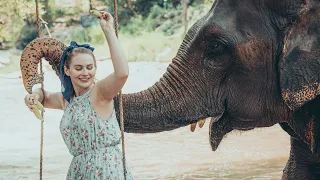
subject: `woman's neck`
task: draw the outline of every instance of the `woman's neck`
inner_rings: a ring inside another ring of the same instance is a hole
[[[75,90],[75,94],[76,98],[78,96],[80,96],[86,93],[87,91],[88,93],[88,90],[94,85],[92,84],[88,87],[83,89]]]

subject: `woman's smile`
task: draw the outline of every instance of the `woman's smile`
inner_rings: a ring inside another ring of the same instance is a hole
[[[86,83],[90,81],[92,79],[88,77],[85,78],[79,78],[79,79],[81,82]]]

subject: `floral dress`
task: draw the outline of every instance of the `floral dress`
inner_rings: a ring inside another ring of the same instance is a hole
[[[70,103],[65,107],[64,114],[60,123],[60,131],[69,151],[73,156],[68,172],[66,180],[86,180],[105,179],[120,180],[124,179],[122,156],[122,152],[118,146],[121,141],[121,135],[119,126],[116,119],[115,110],[113,110],[112,115],[107,120],[103,121],[95,112],[91,103],[89,96],[91,89],[86,93],[77,97],[71,98]],[[133,179],[131,174],[127,169],[126,178],[128,180]]]

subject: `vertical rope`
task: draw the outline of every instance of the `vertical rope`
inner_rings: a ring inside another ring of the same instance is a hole
[[[116,35],[118,38],[118,14],[117,10],[118,12],[117,7],[117,0],[114,0],[114,5],[113,3],[114,7],[113,5],[114,9],[114,26]]]
[[[34,0],[36,1],[36,17],[37,31],[37,36],[39,39],[40,35],[40,24],[39,11],[38,0]]]
[[[44,120],[43,119],[44,114],[45,113],[41,112],[42,119],[41,122],[40,139],[40,172],[39,177],[40,175],[40,180],[42,180],[42,175],[43,159],[43,127],[44,126],[43,124]],[[36,25],[37,23],[37,37],[40,38],[40,26],[39,9],[38,0],[34,0],[36,1],[36,16],[37,20]],[[40,62],[40,75],[43,76],[42,61],[41,59]],[[41,83],[41,89],[44,96],[44,84],[42,80]],[[44,100],[44,97],[43,98]]]
[[[123,168],[124,176],[124,180],[126,180],[126,160],[125,151],[124,134],[124,126],[123,111],[122,94],[121,89],[118,95],[119,99],[120,121],[120,126],[121,132],[122,144],[123,162]],[[114,23],[115,33],[118,39],[118,13],[117,4],[117,0],[114,0],[113,4],[114,10]]]

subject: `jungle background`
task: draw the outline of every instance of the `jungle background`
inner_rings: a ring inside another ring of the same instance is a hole
[[[170,60],[175,54],[184,36],[186,29],[207,12],[214,0],[118,0],[118,11],[119,37],[124,48],[129,61],[154,61],[161,62]],[[95,54],[101,59],[108,59],[108,51],[105,51],[106,43],[105,39],[100,27],[98,19],[89,15],[88,13],[90,9],[94,9],[103,11],[107,11],[114,15],[113,4],[113,0],[39,0],[39,5],[41,20],[41,37],[49,36],[48,30],[53,37],[67,44],[72,40],[82,43],[89,43],[96,48]],[[5,54],[8,58],[0,60],[0,73],[11,72],[17,70],[21,51],[28,43],[37,37],[37,32],[35,8],[35,0],[0,0],[0,50],[8,50],[0,52],[0,56]],[[184,14],[183,2],[186,4],[187,10]],[[48,28],[46,30],[45,23]]]

